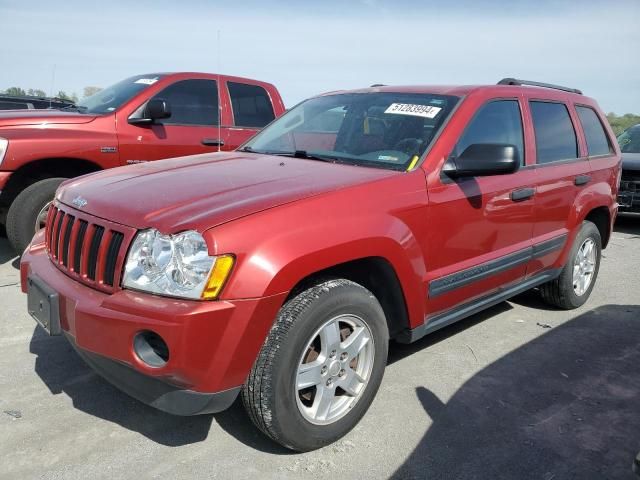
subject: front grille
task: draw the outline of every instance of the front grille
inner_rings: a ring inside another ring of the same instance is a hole
[[[66,274],[78,280],[102,291],[111,292],[115,290],[119,284],[127,245],[135,233],[134,229],[93,217],[60,204],[51,207],[47,221],[45,233],[45,238],[47,250],[52,261]]]
[[[634,192],[640,193],[640,172],[631,172],[623,171],[622,174],[620,188],[621,191]]]

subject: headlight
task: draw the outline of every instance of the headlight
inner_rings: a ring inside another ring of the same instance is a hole
[[[5,155],[8,147],[8,143],[9,143],[7,139],[0,137],[0,165],[1,165]]]
[[[209,256],[205,240],[198,232],[189,231],[174,235],[164,235],[153,228],[138,233],[130,249],[125,266],[123,286],[127,288],[145,291],[161,295],[194,299],[215,299],[219,294],[233,266],[234,260],[232,255]]]

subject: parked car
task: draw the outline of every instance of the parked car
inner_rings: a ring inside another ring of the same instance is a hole
[[[56,109],[72,106],[74,102],[54,97],[39,97],[26,95],[22,96],[9,95],[5,94],[0,94],[0,110],[22,110],[45,109]]]
[[[622,153],[622,172],[619,195],[618,196],[619,210],[625,212],[640,212],[640,124],[628,129],[619,136],[618,140]]]
[[[384,374],[389,339],[407,343],[536,286],[545,300],[558,308],[572,309],[585,304],[595,284],[603,249],[608,245],[615,216],[621,152],[597,102],[570,88],[526,86],[527,82],[507,78],[498,85],[473,87],[379,87],[321,95],[297,105],[233,153],[170,160],[102,172],[63,183],[47,221],[21,259],[21,283],[31,315],[52,335],[63,334],[90,366],[128,394],[163,411],[179,415],[217,412],[229,407],[240,393],[252,421],[267,435],[288,448],[301,451],[316,449],[341,437],[357,424],[371,404]]]
[[[34,231],[42,227],[55,190],[64,179],[122,165],[235,148],[284,111],[282,99],[274,86],[264,82],[231,76],[197,73],[142,74],[126,79],[78,103],[56,110],[33,110],[0,112],[0,225],[5,224],[9,241],[18,252],[22,252],[33,236]]]

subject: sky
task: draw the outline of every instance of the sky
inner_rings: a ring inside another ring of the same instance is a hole
[[[560,84],[582,89],[585,94],[595,98],[606,112],[640,114],[640,0],[534,0],[474,0],[441,1],[395,0],[235,1],[197,0],[115,0],[96,2],[88,0],[0,0],[3,40],[0,44],[0,90],[13,86],[80,94],[85,86],[107,86],[131,75],[167,71],[200,71],[243,76],[271,82],[278,87],[288,107],[320,92],[368,86],[377,82],[392,85],[423,84],[492,84],[507,76]]]

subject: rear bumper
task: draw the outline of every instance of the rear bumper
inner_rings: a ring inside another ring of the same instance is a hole
[[[186,415],[219,411],[229,406],[236,397],[239,389],[246,379],[280,307],[286,297],[286,293],[255,299],[224,301],[194,301],[166,298],[128,290],[120,290],[111,294],[103,293],[74,280],[54,266],[45,251],[41,232],[23,254],[21,262],[21,287],[26,293],[28,277],[35,275],[58,294],[60,324],[62,331],[89,365],[109,381],[132,396],[152,406],[171,413]],[[134,337],[142,331],[151,331],[163,338],[169,348],[169,359],[162,367],[153,367],[143,362],[134,351]]]

